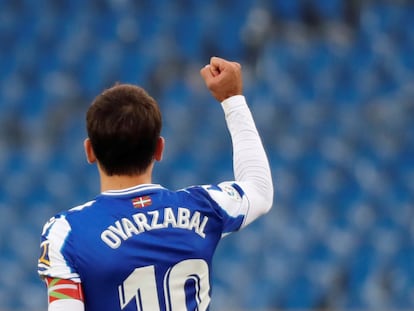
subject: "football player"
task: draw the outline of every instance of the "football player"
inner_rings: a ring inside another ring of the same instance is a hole
[[[91,201],[56,215],[44,226],[41,238],[41,254],[38,264],[38,272],[48,285],[49,311],[81,311],[126,310],[159,311],[208,310],[211,296],[211,261],[217,245],[223,236],[246,226],[271,208],[273,199],[273,187],[270,168],[262,143],[243,93],[242,71],[240,64],[212,56],[209,64],[201,69],[201,75],[214,98],[221,103],[232,141],[233,153],[234,180],[220,182],[216,184],[193,186],[178,190],[170,190],[160,185],[152,183],[152,173],[155,162],[162,159],[165,140],[161,136],[161,113],[155,100],[138,86],[123,84],[116,85],[97,96],[87,112],[86,120],[88,137],[84,142],[87,162],[96,163],[100,178],[101,192]]]

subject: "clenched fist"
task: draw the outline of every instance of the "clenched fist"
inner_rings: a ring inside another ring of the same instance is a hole
[[[216,57],[212,57],[209,64],[204,67],[200,70],[200,74],[204,80],[207,87],[216,99],[221,102],[226,99],[232,96],[242,94],[243,86],[241,66],[238,62],[231,62],[221,58]]]

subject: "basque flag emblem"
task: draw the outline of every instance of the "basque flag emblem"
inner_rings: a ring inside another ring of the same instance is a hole
[[[151,197],[149,196],[141,196],[143,197],[139,197],[132,199],[132,203],[135,209],[136,208],[142,208],[148,206],[150,206],[152,203]]]

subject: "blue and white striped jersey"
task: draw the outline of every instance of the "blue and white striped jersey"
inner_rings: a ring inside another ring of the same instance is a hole
[[[101,311],[105,310],[174,311],[208,311],[211,294],[211,263],[214,252],[221,237],[242,228],[270,210],[273,200],[273,187],[270,169],[263,146],[244,96],[236,95],[221,102],[233,145],[233,162],[235,182],[224,182],[217,185],[194,186],[177,191],[171,191],[158,185],[148,184],[122,190],[103,192],[92,201],[53,217],[44,227],[41,240],[41,255],[39,259],[38,272],[43,277],[66,279],[81,283],[84,294],[84,301],[63,298],[48,305],[50,310],[72,310]],[[53,290],[62,285],[53,282]]]
[[[210,273],[212,257],[218,243],[222,236],[242,228],[249,209],[249,202],[240,184],[233,182],[227,182],[216,185],[195,186],[176,191],[172,191],[155,184],[146,184],[123,190],[103,192],[92,201],[53,217],[44,227],[41,239],[42,252],[39,260],[38,271],[41,276],[68,279],[82,283],[85,300],[85,310],[92,311],[113,310],[201,310],[208,310],[211,293]]]

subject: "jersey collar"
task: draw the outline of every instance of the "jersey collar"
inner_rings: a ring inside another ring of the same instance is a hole
[[[114,196],[126,195],[144,191],[161,189],[165,189],[165,188],[158,184],[143,184],[139,185],[128,188],[117,190],[108,190],[101,193],[101,195]]]

